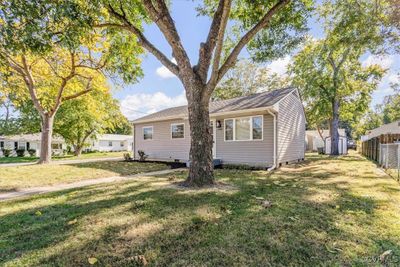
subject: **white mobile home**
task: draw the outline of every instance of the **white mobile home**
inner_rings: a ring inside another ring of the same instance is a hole
[[[263,167],[274,167],[304,159],[305,117],[303,106],[297,89],[291,88],[283,89],[220,101],[210,102],[210,109],[211,131],[214,139],[213,156],[224,164],[244,164]],[[149,159],[170,161],[172,160],[184,162],[189,162],[190,138],[187,105],[163,110],[138,119],[133,121],[134,129],[134,156],[138,159],[138,151],[142,150],[148,155]]]

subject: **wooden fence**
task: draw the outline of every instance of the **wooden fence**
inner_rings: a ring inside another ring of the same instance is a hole
[[[361,151],[362,155],[366,156],[366,157],[375,161],[379,161],[380,146],[378,145],[383,144],[388,144],[400,141],[400,134],[385,134],[377,137],[372,138],[366,141],[362,142],[361,147]]]

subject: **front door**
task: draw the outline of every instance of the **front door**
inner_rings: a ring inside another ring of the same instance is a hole
[[[215,120],[210,120],[211,136],[212,134],[213,144],[212,152],[213,154],[213,158],[216,158],[216,130],[215,123],[216,125],[216,120],[214,119]]]

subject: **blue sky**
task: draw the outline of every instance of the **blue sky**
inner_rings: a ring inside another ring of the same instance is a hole
[[[130,120],[161,109],[173,106],[182,105],[186,103],[183,87],[179,80],[175,77],[155,58],[150,53],[144,56],[142,67],[144,72],[144,77],[136,84],[123,85],[113,90],[114,97],[120,100],[121,104],[121,110]],[[183,1],[172,1],[172,14],[183,43],[193,64],[197,61],[199,44],[206,39],[211,20],[205,17],[197,17],[195,9],[197,2]],[[372,106],[382,102],[384,96],[392,93],[389,87],[389,83],[398,80],[397,74],[400,70],[400,56],[396,55],[380,58],[366,55],[361,58],[364,64],[369,64],[378,63],[389,69],[381,83],[378,90],[373,93],[373,97]],[[156,26],[152,25],[145,28],[145,34],[159,49],[172,58],[170,48]],[[291,58],[289,55],[281,59],[271,62],[269,66],[271,70],[284,75],[286,65],[290,62]],[[310,33],[313,37],[318,38],[322,36],[323,32],[320,26],[312,19],[309,24],[310,28]]]

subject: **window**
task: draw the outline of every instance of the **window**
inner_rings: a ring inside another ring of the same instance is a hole
[[[120,142],[120,147],[124,147],[124,142]]]
[[[26,144],[26,149],[29,150],[30,148],[30,143],[28,141]]]
[[[1,149],[4,148],[4,141],[1,141],[0,143],[0,147]]]
[[[253,140],[260,140],[264,139],[262,138],[263,128],[262,130],[263,124],[263,120],[262,116],[258,116],[256,117],[252,117],[252,136]]]
[[[56,150],[61,149],[62,149],[62,145],[57,143],[52,143],[54,144],[51,144],[52,149]]]
[[[14,150],[17,150],[18,148],[18,142],[14,142]]]
[[[225,120],[225,139],[226,141],[230,141],[234,140],[233,129],[233,119],[227,119],[229,120]]]
[[[178,124],[171,124],[171,135],[172,139],[184,138],[184,124],[182,123]]]
[[[263,139],[263,116],[252,116],[250,117],[244,117],[228,119],[224,119],[225,135],[225,141],[242,141],[259,140]]]
[[[147,126],[149,127],[143,127],[143,139],[146,140],[152,140],[153,138],[153,127],[151,126]]]
[[[246,118],[241,118],[235,119],[235,140],[250,140],[250,118],[248,117]]]
[[[108,144],[109,147],[112,147],[113,146],[112,141],[109,141]]]

